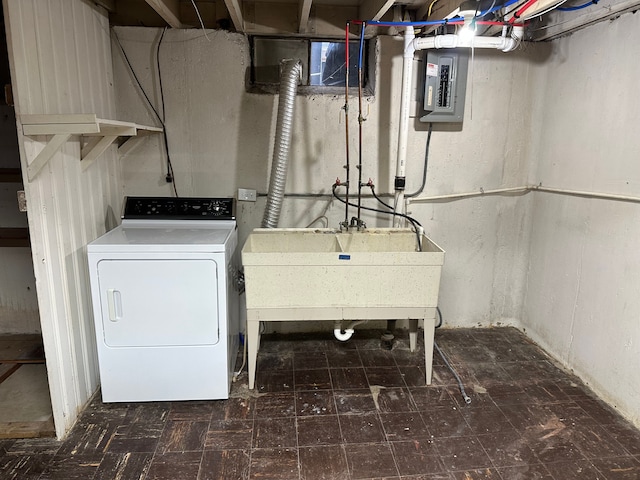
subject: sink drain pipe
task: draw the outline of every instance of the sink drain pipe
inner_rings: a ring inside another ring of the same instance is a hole
[[[285,192],[289,153],[292,135],[295,101],[298,85],[302,72],[302,65],[300,60],[283,60],[281,67],[278,110],[270,181],[266,206],[262,224],[262,228],[277,228]]]
[[[355,331],[354,328],[358,325],[366,322],[368,320],[362,320],[358,321],[353,321],[349,323],[347,327],[343,331],[341,322],[336,322],[334,326],[334,335],[336,339],[343,342],[349,340],[353,335]]]

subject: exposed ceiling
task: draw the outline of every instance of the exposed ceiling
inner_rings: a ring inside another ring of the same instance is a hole
[[[93,1],[109,10],[111,25],[117,25],[184,28],[201,27],[198,12],[206,28],[223,28],[255,35],[275,35],[337,37],[344,35],[344,27],[347,21],[356,19],[377,20],[401,20],[406,17],[415,20],[426,19],[430,5],[432,13],[429,19],[441,19],[457,8],[461,0],[277,0],[97,0]],[[376,33],[371,29],[370,34]]]
[[[457,12],[462,0],[92,0],[97,4],[108,9],[111,25],[184,28],[208,28],[232,30],[252,35],[296,36],[330,38],[342,38],[346,22],[353,19],[395,21],[409,19],[413,21],[438,20],[451,16]],[[539,40],[553,39],[602,20],[615,18],[623,13],[637,10],[640,5],[640,0],[591,0],[567,0],[566,5],[590,4],[588,8],[567,12],[554,10],[540,17],[533,18],[528,28],[530,39]],[[386,33],[386,28],[376,29],[368,27],[367,36]],[[536,0],[540,5],[554,3],[554,0]],[[481,2],[490,0],[475,0]]]

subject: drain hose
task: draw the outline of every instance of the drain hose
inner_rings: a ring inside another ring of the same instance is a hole
[[[282,71],[280,79],[280,91],[271,174],[266,207],[261,227],[268,228],[277,228],[284,197],[287,174],[289,152],[292,135],[295,98],[302,68],[301,62],[297,60],[283,60],[282,65]]]

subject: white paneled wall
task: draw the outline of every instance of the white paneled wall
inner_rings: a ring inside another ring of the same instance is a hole
[[[113,211],[119,212],[122,198],[121,177],[116,149],[112,147],[83,173],[80,164],[80,139],[75,135],[31,182],[25,182],[37,290],[56,430],[60,438],[74,422],[79,410],[98,386],[97,362],[86,258],[86,244],[104,232]],[[25,137],[21,134],[20,115],[32,114],[95,113],[99,117],[113,119],[115,115],[109,26],[106,13],[91,2],[79,0],[3,0],[11,65],[23,171],[43,148],[50,137]]]

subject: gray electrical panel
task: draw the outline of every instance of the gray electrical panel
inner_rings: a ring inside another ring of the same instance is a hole
[[[427,51],[425,61],[423,103],[425,114],[419,118],[421,122],[438,122],[459,123],[463,122],[469,55],[468,49],[458,50],[439,50]]]

